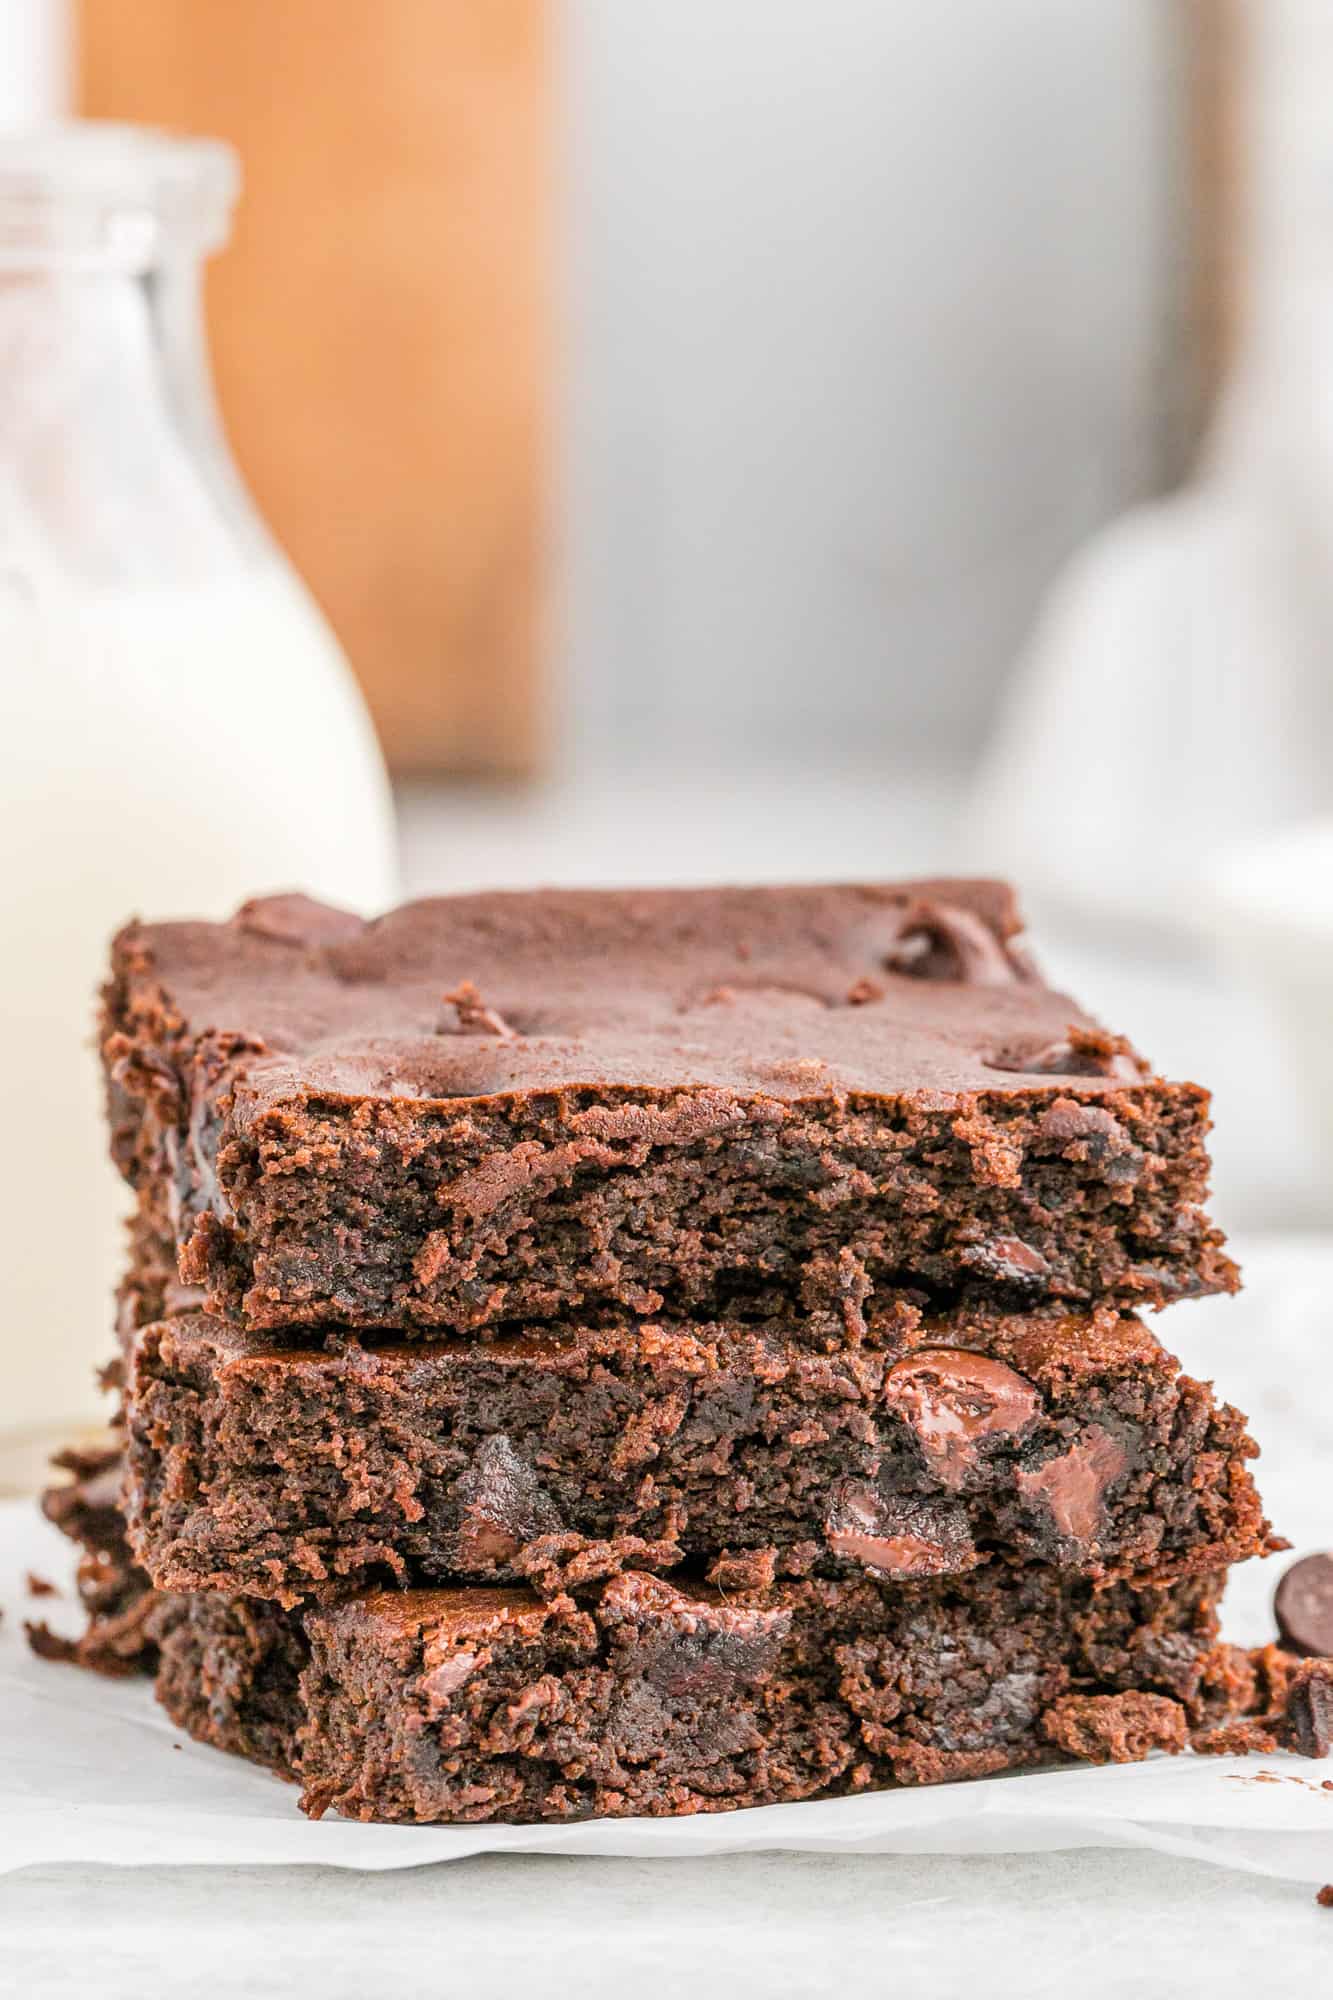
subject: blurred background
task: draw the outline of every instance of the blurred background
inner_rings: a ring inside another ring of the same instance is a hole
[[[19,923],[72,936],[58,991],[86,996],[117,916],[212,907],[299,879],[345,901],[491,884],[890,875],[953,867],[1018,875],[1047,968],[1162,1065],[1215,1087],[1220,1215],[1241,1232],[1322,1232],[1333,1210],[1333,7],[1311,0],[687,0],[338,0],[0,0],[0,524],[0,666],[26,725],[37,645],[54,695],[9,797]],[[225,154],[195,159],[188,214],[131,257],[144,339],[125,321],[125,373],[99,366],[83,401],[52,390],[53,354],[80,352],[89,253],[70,218],[105,200],[102,243],[124,245],[133,204],[165,214],[169,174],[132,200],[120,155],[42,163],[41,227],[34,223],[30,130],[69,114],[227,140],[240,166],[235,211]],[[237,585],[196,485],[237,551],[269,531],[328,622],[282,627]],[[14,1421],[68,1412],[102,1329],[74,1330]],[[75,766],[70,716],[93,713],[71,658],[97,650],[118,697]],[[226,798],[251,756],[260,717],[273,760],[245,797],[285,803],[283,837]],[[208,253],[204,311],[217,414],[184,276]],[[59,1008],[37,978],[9,1007],[38,1036]],[[388,833],[378,764],[337,652],[361,690],[394,789]],[[69,236],[43,264],[39,323],[29,265],[52,213]],[[98,879],[69,829],[98,802]],[[55,795],[61,838],[35,838],[33,813]],[[74,868],[82,917],[49,917]],[[120,847],[132,792],[143,801],[139,844]]]

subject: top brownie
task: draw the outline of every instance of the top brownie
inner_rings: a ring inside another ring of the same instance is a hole
[[[898,885],[476,895],[418,901],[370,923],[294,895],[250,902],[229,923],[133,923],[116,938],[102,1032],[116,1160],[139,1193],[138,1240],[178,1254],[181,1278],[205,1288],[210,1308],[251,1324],[470,1329],[606,1307],[751,1316],[792,1309],[833,1340],[862,1338],[871,1293],[910,1288],[937,1302],[1153,1304],[1233,1285],[1235,1275],[1205,1214],[1207,1093],[1166,1080],[1041,979],[1020,946],[1013,895],[1000,883],[931,880]]]

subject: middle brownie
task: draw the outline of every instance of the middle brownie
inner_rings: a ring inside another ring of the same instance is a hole
[[[347,1335],[319,1349],[282,1348],[197,1312],[141,1328],[132,1341],[126,1387],[128,1528],[134,1551],[160,1590],[242,1592],[289,1602],[389,1580],[406,1585],[529,1578],[546,1588],[619,1568],[692,1566],[723,1588],[754,1588],[778,1577],[860,1571],[905,1578],[963,1573],[991,1557],[1047,1563],[1089,1576],[1181,1573],[1230,1563],[1268,1547],[1269,1530],[1245,1462],[1256,1453],[1241,1415],[1187,1375],[1133,1316],[922,1319],[905,1310],[887,1347],[822,1353],[800,1343],[789,1326],[627,1324],[375,1347]]]

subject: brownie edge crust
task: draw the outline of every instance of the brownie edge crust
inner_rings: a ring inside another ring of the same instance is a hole
[[[142,1228],[175,1244],[183,1278],[206,1287],[211,1308],[257,1328],[312,1324],[462,1330],[558,1318],[599,1305],[642,1314],[766,1312],[777,1299],[859,1337],[865,1302],[877,1289],[913,1285],[940,1302],[985,1296],[1018,1308],[1049,1302],[1151,1304],[1234,1285],[1234,1272],[1206,1215],[1208,1097],[1198,1086],[1156,1078],[1135,1052],[1042,983],[1017,942],[1018,918],[1003,884],[944,881],[855,887],[476,895],[411,904],[370,923],[293,896],[248,904],[228,924],[133,924],[116,939],[102,1032],[117,1161],[138,1192]]]

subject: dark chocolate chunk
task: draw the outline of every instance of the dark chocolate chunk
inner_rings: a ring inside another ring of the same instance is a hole
[[[1126,1040],[1100,1031],[1071,1027],[1066,1038],[1044,1042],[1020,1041],[1000,1047],[986,1059],[989,1068],[1032,1075],[1103,1077],[1128,1082],[1139,1082],[1149,1073],[1148,1066],[1137,1057]]]
[[[1040,1499],[1048,1507],[1058,1534],[1083,1544],[1097,1539],[1105,1518],[1104,1502],[1108,1489],[1128,1470],[1129,1458],[1123,1445],[1100,1426],[1093,1425],[1063,1453],[1049,1459],[1035,1469],[1020,1469],[1016,1479],[1021,1493],[1028,1499]]]
[[[958,1573],[973,1569],[980,1560],[970,1533],[966,1509],[961,1503],[886,1496],[868,1482],[843,1478],[834,1490],[825,1526],[825,1538],[832,1554],[861,1564],[872,1572],[903,1577]]]
[[[1030,1245],[1011,1235],[1000,1235],[970,1246],[961,1253],[961,1261],[968,1271],[987,1281],[1024,1294],[1040,1295],[1046,1291],[1050,1268],[1044,1257]]]
[[[1017,1438],[1038,1418],[1042,1400],[1032,1383],[1002,1362],[967,1349],[923,1349],[891,1367],[883,1385],[885,1402],[899,1411],[920,1441],[932,1471],[947,1488],[960,1489],[976,1462],[980,1442],[991,1437]]]
[[[1289,1649],[1305,1655],[1333,1655],[1333,1553],[1323,1552],[1305,1557],[1290,1566],[1277,1585],[1274,1602],[1277,1623],[1284,1642]]]
[[[1312,1758],[1325,1758],[1333,1744],[1333,1659],[1313,1658],[1304,1662],[1293,1675],[1287,1691],[1285,1710],[1286,1729],[1291,1745],[1299,1754]]]
[[[1082,1104],[1072,1098],[1059,1098],[1049,1107],[1038,1124],[1037,1141],[1040,1148],[1058,1149],[1069,1162],[1101,1167],[1107,1180],[1116,1185],[1133,1185],[1142,1170],[1145,1158],[1116,1117],[1102,1106]]]
[[[618,1637],[646,1684],[670,1699],[694,1700],[722,1696],[766,1679],[776,1667],[791,1620],[786,1609],[742,1606],[688,1596],[664,1581],[640,1574],[618,1575],[608,1587],[602,1605],[622,1625]]]
[[[896,939],[884,957],[885,969],[898,975],[930,980],[950,980],[985,986],[1014,984],[1034,976],[1022,953],[973,912],[946,903],[921,901],[906,907],[901,914]]]
[[[542,1492],[532,1467],[517,1457],[507,1436],[499,1433],[483,1442],[469,1470],[459,1479],[457,1491],[460,1509],[457,1543],[458,1564],[466,1573],[505,1563],[527,1543],[542,1535],[557,1532],[563,1524],[549,1498]]]

